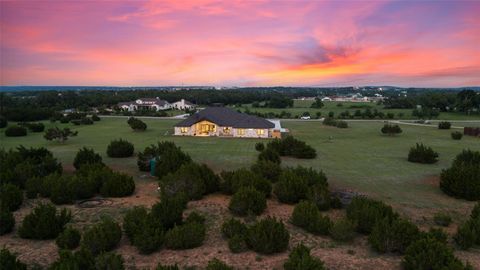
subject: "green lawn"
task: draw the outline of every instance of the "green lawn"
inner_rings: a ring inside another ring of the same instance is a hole
[[[317,112],[321,112],[322,117],[328,116],[329,112],[334,112],[336,118],[341,113],[348,110],[353,115],[356,110],[364,111],[368,106],[372,111],[375,109],[386,114],[391,113],[395,114],[395,119],[415,119],[412,115],[412,109],[384,109],[384,106],[371,102],[337,102],[333,101],[329,102],[323,102],[325,106],[319,109],[311,108],[310,107],[313,102],[312,100],[294,100],[294,104],[292,108],[279,109],[275,108],[254,108],[249,104],[245,104],[240,108],[235,108],[243,111],[247,109],[253,112],[267,113],[270,112],[280,114],[283,110],[291,113],[293,117],[298,118],[305,112],[309,112],[311,116],[315,116]],[[442,112],[438,118],[444,120],[480,120],[480,115],[466,115],[459,113],[448,113]],[[399,114],[403,114],[403,116],[399,118]],[[337,105],[341,103],[341,106]]]
[[[432,177],[438,176],[442,169],[448,167],[455,155],[465,148],[480,150],[480,138],[465,137],[460,141],[455,141],[450,138],[450,131],[427,127],[402,125],[403,134],[393,137],[380,135],[381,122],[350,122],[350,128],[344,129],[324,126],[318,121],[284,121],[283,126],[289,129],[294,136],[305,141],[317,150],[318,157],[312,160],[284,159],[283,165],[298,165],[309,166],[324,170],[332,186],[352,189],[376,196],[388,202],[409,207],[436,208],[463,207],[466,202],[449,198],[441,193],[438,186],[431,183]],[[71,165],[76,151],[83,146],[93,148],[103,156],[107,164],[119,170],[126,171],[137,176],[142,174],[136,169],[136,158],[112,159],[106,157],[105,152],[108,144],[112,139],[122,138],[133,142],[137,150],[142,150],[147,145],[163,140],[172,140],[190,154],[194,160],[205,163],[217,171],[234,169],[252,164],[256,158],[257,153],[254,149],[254,145],[260,139],[208,138],[172,137],[173,125],[179,120],[144,119],[148,126],[147,132],[133,132],[126,123],[126,118],[105,118],[91,126],[71,126],[79,135],[62,144],[46,141],[43,137],[43,133],[29,133],[27,137],[13,138],[5,137],[2,129],[0,133],[0,147],[8,149],[19,145],[48,147],[64,165]],[[440,155],[440,162],[434,165],[410,164],[406,159],[408,151],[416,142],[422,142],[434,148]],[[60,126],[70,126],[69,124],[56,124]],[[54,125],[46,122],[47,127]]]

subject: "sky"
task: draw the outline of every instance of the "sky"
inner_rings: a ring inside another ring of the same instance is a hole
[[[256,86],[347,86],[380,85],[438,87],[480,86],[480,1],[423,1],[419,0],[389,1],[334,0],[330,1],[282,0],[218,1],[208,0],[120,1],[6,1],[0,0],[0,85],[156,86],[169,85]]]

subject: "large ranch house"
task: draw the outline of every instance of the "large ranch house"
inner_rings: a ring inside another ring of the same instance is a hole
[[[159,111],[172,109],[187,110],[192,110],[196,108],[196,105],[184,99],[173,103],[160,99],[158,98],[144,98],[138,99],[134,101],[128,102],[122,102],[117,105],[120,109],[128,111],[133,111],[145,109],[150,110]]]
[[[271,121],[258,117],[238,112],[229,108],[223,107],[209,107],[192,115],[174,126],[174,135],[185,136],[208,136],[231,137],[254,138],[281,138],[281,129]]]

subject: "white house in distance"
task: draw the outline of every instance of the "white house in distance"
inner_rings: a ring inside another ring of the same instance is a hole
[[[174,134],[180,136],[208,136],[229,137],[252,138],[281,138],[281,128],[280,123],[274,123],[266,119],[238,112],[232,109],[224,107],[209,107],[192,115],[186,119],[176,124],[174,128]]]
[[[170,103],[157,97],[158,98],[141,98],[134,101],[128,102],[124,102],[118,103],[118,107],[122,109],[122,110],[133,111],[141,109],[145,109],[159,111],[173,109],[178,109],[182,110],[187,109],[194,109],[195,105],[183,99],[179,101],[174,103]]]
[[[196,108],[196,105],[190,102],[185,100],[186,99],[180,99],[182,100],[172,103],[172,108],[180,110],[191,110]]]

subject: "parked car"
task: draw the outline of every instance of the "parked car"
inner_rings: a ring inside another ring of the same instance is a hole
[[[305,120],[309,120],[312,118],[309,116],[303,116],[301,117],[300,118],[300,119]]]

